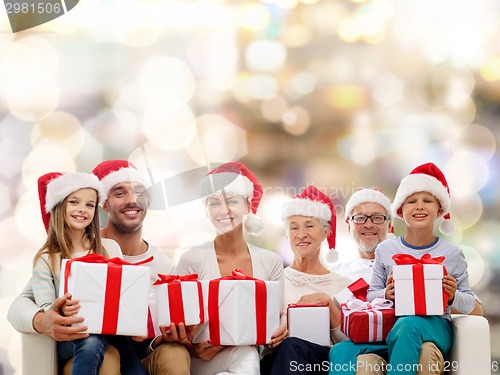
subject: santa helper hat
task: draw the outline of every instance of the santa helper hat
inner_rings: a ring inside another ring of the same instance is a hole
[[[263,190],[261,185],[256,177],[246,166],[241,163],[235,162],[229,162],[221,165],[210,171],[202,180],[200,184],[200,195],[205,197],[223,192],[227,194],[231,193],[237,195],[243,196],[250,201],[250,205],[251,211],[243,219],[243,224],[245,229],[249,234],[256,235],[261,234],[264,228],[262,219],[256,216],[257,210],[263,194]]]
[[[104,194],[103,186],[95,175],[87,173],[68,173],[52,172],[41,176],[38,180],[38,191],[43,222],[46,230],[48,231],[51,211],[68,196],[75,191],[85,188],[91,188],[97,191],[98,195],[99,203],[103,200]]]
[[[331,231],[327,239],[329,250],[326,256],[326,259],[330,264],[336,261],[338,257],[337,251],[335,251],[336,239],[336,214],[334,206],[330,198],[313,186],[308,186],[302,193],[293,197],[282,205],[281,212],[281,218],[283,222],[290,217],[295,215],[318,218],[327,221],[330,227]]]
[[[395,198],[392,207],[393,215],[400,218],[401,208],[405,200],[411,195],[417,192],[428,192],[435,196],[439,201],[443,210],[441,215],[444,219],[439,226],[439,230],[446,235],[453,233],[454,229],[453,223],[451,222],[450,209],[451,204],[449,187],[445,177],[441,170],[434,163],[426,163],[417,167],[407,176],[403,178],[397,190]]]
[[[394,228],[392,225],[392,215],[391,202],[389,198],[383,194],[382,190],[376,187],[371,188],[358,188],[355,193],[351,196],[346,205],[345,210],[345,216],[346,224],[349,220],[352,212],[355,207],[361,204],[366,203],[375,203],[380,205],[386,210],[386,214],[389,219],[391,219],[391,224],[390,228],[392,233],[394,232]]]
[[[95,167],[92,172],[100,180],[103,185],[104,191],[104,196],[103,200],[107,199],[111,190],[116,184],[126,182],[139,182],[147,188],[149,187],[149,183],[141,173],[139,172],[134,164],[126,160],[108,160],[103,162],[102,162]]]

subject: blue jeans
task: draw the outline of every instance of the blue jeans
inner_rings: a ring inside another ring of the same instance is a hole
[[[261,374],[265,375],[269,374],[273,375],[292,374],[328,374],[328,355],[330,348],[327,346],[323,346],[295,337],[287,337],[280,345],[273,349],[272,353],[262,358],[261,365]]]
[[[383,356],[388,355],[389,363],[387,375],[415,375],[418,368],[421,347],[424,342],[433,342],[442,353],[446,353],[452,346],[452,330],[449,322],[441,316],[405,316],[399,318],[390,332],[385,343],[377,343],[355,344],[350,340],[339,343],[333,346],[329,355],[331,366],[330,375],[355,375],[357,363],[357,356],[361,354],[374,353]]]
[[[64,342],[58,342],[57,347],[59,359],[63,362],[73,358],[72,375],[98,375],[108,343],[112,345],[118,350],[120,356],[120,366],[122,375],[146,375],[146,372],[134,350],[128,345],[128,337],[120,336],[108,336],[96,334],[91,334],[88,338]]]
[[[102,335],[91,334],[89,337],[82,339],[57,343],[57,348],[59,359],[65,362],[73,357],[72,375],[98,375],[108,343],[106,337]]]

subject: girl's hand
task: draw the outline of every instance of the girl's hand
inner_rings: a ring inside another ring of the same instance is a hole
[[[392,273],[391,273],[388,278],[386,284],[385,298],[389,300],[394,300],[395,298],[394,286],[394,282],[393,278]]]
[[[79,300],[73,300],[71,294],[67,294],[66,296],[66,300],[62,306],[61,309],[61,314],[64,316],[68,316],[66,317],[72,316],[77,314],[80,308]]]
[[[457,282],[455,278],[450,275],[445,275],[443,278],[443,283],[442,281],[443,288],[448,295],[448,304],[450,305],[453,303],[455,295],[457,288]]]

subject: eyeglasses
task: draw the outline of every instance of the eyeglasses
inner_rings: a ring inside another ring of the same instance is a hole
[[[351,217],[351,220],[356,224],[364,224],[366,223],[369,218],[373,224],[382,224],[388,219],[386,216],[382,215],[370,215],[372,216],[364,215],[355,215]]]

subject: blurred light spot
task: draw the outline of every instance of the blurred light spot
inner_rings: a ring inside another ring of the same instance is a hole
[[[39,120],[33,129],[32,134],[32,145],[40,145],[46,142],[50,143],[56,143],[60,146],[66,149],[69,154],[74,157],[81,151],[84,143],[85,134],[78,119],[66,112],[53,112]]]
[[[470,100],[470,97],[474,88],[474,79],[471,72],[469,70],[462,67],[451,65],[436,67],[431,73],[430,82],[432,92],[435,98],[441,102],[446,107],[457,109],[467,106]]]
[[[196,121],[197,122],[196,131],[197,137],[195,141],[186,148],[192,159],[201,165],[211,162],[217,162],[229,160],[239,160],[248,153],[246,131],[234,125],[225,118],[221,116],[209,114],[198,117]]]
[[[156,26],[154,20],[158,17],[157,10],[154,6],[156,4],[134,0],[127,0],[125,1],[120,1],[120,5],[112,8],[113,16],[107,20],[107,27],[118,42],[130,47],[145,47],[151,44],[158,39],[161,34],[161,29]]]
[[[279,228],[284,230],[284,224],[281,218],[281,213],[280,215],[282,205],[292,197],[284,194],[275,194],[271,196],[268,196],[264,201],[264,198],[259,206],[259,216],[266,219],[266,222]]]
[[[490,160],[494,155],[497,149],[495,136],[489,128],[478,124],[475,124],[464,127],[454,140],[454,150],[470,151],[480,156],[485,160]]]
[[[284,45],[289,48],[293,48],[303,46],[310,42],[313,36],[313,31],[308,25],[304,24],[294,24],[286,27],[282,34],[280,38]]]
[[[35,87],[52,78],[57,70],[59,59],[57,52],[51,44],[40,38],[30,36],[19,39],[14,42],[7,43],[0,46],[0,92],[5,95],[19,87],[23,87],[27,88],[35,86]]]
[[[488,165],[484,159],[473,152],[462,151],[455,154],[449,161],[446,167],[446,172],[444,172],[450,187],[451,195],[457,197],[466,197],[479,191],[487,183],[489,175]]]
[[[182,60],[175,58],[162,57],[149,60],[142,69],[138,79],[142,94],[149,103],[153,104],[157,102],[172,101],[188,102],[192,98],[195,88],[195,81],[191,71],[187,65]]]
[[[286,95],[291,99],[298,99],[303,96],[309,94],[314,91],[317,85],[317,80],[315,76],[309,72],[300,72],[294,76],[286,83],[285,87]]]
[[[75,172],[76,170],[75,164],[72,155],[69,154],[65,148],[61,147],[55,143],[48,145],[49,144],[35,145],[26,158],[22,168],[22,178],[25,185],[35,193],[37,190],[37,180],[42,175],[49,172]]]
[[[296,136],[304,134],[308,130],[310,126],[310,116],[307,110],[301,107],[292,107],[284,112],[282,120],[284,130],[289,133]]]
[[[468,246],[460,245],[460,247],[464,253],[466,259],[467,265],[468,277],[470,286],[473,287],[479,283],[484,274],[485,270],[485,265],[484,260],[481,254],[475,248]]]
[[[85,127],[95,138],[108,147],[128,151],[136,145],[138,137],[140,133],[140,127],[139,120],[134,112],[126,110],[122,110],[118,109],[114,110],[107,108],[97,114],[97,116],[89,120],[85,123]]]
[[[195,38],[186,52],[189,62],[197,76],[202,77],[206,77],[213,88],[221,90],[229,90],[234,82],[238,66],[238,52],[235,45],[236,41],[233,35],[223,32],[210,32],[208,31]],[[199,84],[196,91],[199,92]]]
[[[247,65],[251,70],[263,72],[271,72],[280,69],[283,65],[287,56],[286,48],[278,41],[266,40],[259,40],[250,43],[246,50],[245,56]]]
[[[365,89],[359,86],[346,84],[340,84],[334,86],[328,90],[327,95],[327,99],[330,104],[334,107],[338,109],[347,110],[351,110],[359,108],[365,106],[367,100],[366,93]]]
[[[247,100],[256,99],[270,99],[276,96],[278,92],[279,86],[277,81],[274,77],[266,75],[252,75],[254,76],[246,77],[242,78],[241,83],[242,87],[236,87],[237,90],[236,94],[238,98],[242,98],[244,101],[246,97]]]
[[[288,106],[287,100],[281,96],[277,96],[268,100],[263,100],[260,107],[263,117],[267,120],[273,122],[279,122],[282,120],[284,112],[287,110]]]
[[[482,215],[483,211],[483,202],[478,194],[471,194],[466,197],[456,196],[452,190],[452,217],[454,220],[459,217],[460,228],[461,230],[469,228],[478,223]],[[456,229],[459,226],[455,225]]]
[[[14,216],[0,222],[0,235],[2,235],[2,244],[0,247],[0,254],[2,258],[2,265],[17,264],[20,259],[25,259],[26,254],[31,261],[38,249],[37,246],[41,246],[46,236],[40,212],[40,204],[36,195],[30,201],[26,201],[22,196],[16,207]],[[36,240],[35,244],[29,239]]]
[[[483,79],[490,82],[496,81],[500,80],[500,57],[496,57],[487,60],[483,63],[480,69],[480,73]]]
[[[367,165],[372,162],[375,157],[375,146],[377,143],[373,131],[370,116],[364,112],[356,115],[353,122],[353,136],[354,142],[351,151],[351,159],[356,163],[362,165]]]
[[[0,197],[3,197],[0,201],[0,217],[11,208],[11,204],[10,202],[11,198],[10,195],[10,190],[7,185],[3,184],[5,183],[0,182]]]
[[[239,27],[245,29],[254,31],[261,30],[265,29],[268,25],[271,17],[268,10],[262,4],[254,3],[246,3],[242,5],[237,7],[237,12],[236,17]]]
[[[7,115],[0,123],[0,160],[8,160],[8,163],[3,163],[0,169],[0,176],[11,178],[17,175],[21,169],[26,156],[29,152],[31,148],[30,141],[30,134],[33,126],[11,115]]]
[[[298,0],[273,0],[274,3],[278,6],[284,9],[291,9],[295,8],[298,4]]]
[[[15,208],[15,222],[22,236],[34,240],[40,240],[40,246],[42,245],[46,234],[42,219],[38,193],[37,192],[37,179],[44,173],[40,173],[36,176],[36,180],[33,182],[33,186],[29,186],[30,190],[23,195],[21,197],[18,201]],[[33,256],[35,255],[37,249],[34,249]]]
[[[52,81],[42,83],[33,85],[21,85],[14,87],[11,86],[11,89],[7,95],[7,104],[11,113],[22,120],[31,121],[37,120],[55,110],[60,101],[60,91],[57,85]]]
[[[403,97],[404,91],[404,83],[399,79],[393,75],[389,74],[385,74],[375,79],[372,95],[375,100],[384,106],[387,107],[391,106],[401,101]]]
[[[192,140],[195,135],[195,120],[194,115],[190,107],[182,103],[174,102],[166,102],[160,103],[158,102],[149,108],[144,115],[143,124],[143,131],[149,141],[160,149],[167,150],[178,150],[188,145]]]

